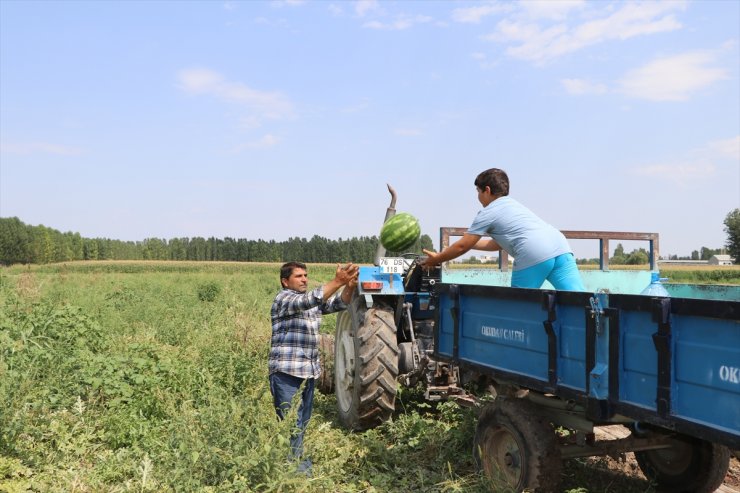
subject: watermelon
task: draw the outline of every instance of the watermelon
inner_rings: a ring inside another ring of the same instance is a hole
[[[418,220],[412,215],[408,213],[402,212],[393,216],[386,221],[381,229],[380,240],[381,244],[388,250],[394,252],[400,252],[412,246],[420,238],[420,226]]]

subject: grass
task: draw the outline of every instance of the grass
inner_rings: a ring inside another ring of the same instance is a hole
[[[475,491],[480,483],[470,460],[460,461],[473,418],[455,406],[432,416],[409,400],[393,422],[364,434],[348,433],[337,425],[334,396],[318,395],[306,446],[316,466],[312,479],[298,474],[287,458],[290,421],[277,422],[268,390],[266,364],[270,330],[269,308],[278,286],[278,264],[123,263],[86,263],[3,269],[0,279],[0,396],[5,404],[0,411],[0,492],[126,491]],[[333,265],[312,265],[309,272],[315,283],[331,278]],[[333,332],[335,316],[326,316],[323,330]],[[405,470],[409,459],[418,466]]]
[[[295,472],[295,465],[287,461],[290,420],[276,421],[267,383],[267,357],[270,331],[269,308],[278,287],[278,264],[167,262],[84,262],[30,267],[17,266],[0,270],[0,445],[0,492],[190,492],[408,492],[484,492],[491,486],[474,470],[471,447],[476,420],[475,412],[450,403],[432,405],[424,401],[420,389],[401,389],[394,420],[365,433],[350,433],[338,426],[335,397],[317,394],[314,411],[305,445],[315,465],[310,479]],[[600,491],[601,484],[614,485],[612,491],[650,491],[648,483],[624,478],[572,461],[564,474],[563,491]],[[309,272],[314,285],[333,276],[334,265],[310,265]],[[321,330],[333,333],[336,316],[326,316]]]

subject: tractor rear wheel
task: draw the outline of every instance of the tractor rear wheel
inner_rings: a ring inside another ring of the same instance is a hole
[[[349,309],[339,313],[336,325],[335,352],[335,391],[337,399],[339,420],[347,428],[354,430],[366,430],[389,420],[394,410],[397,385],[399,351],[393,312],[391,308],[380,305],[366,309],[357,309],[353,306]]]
[[[510,488],[516,491],[557,492],[562,466],[561,452],[554,429],[533,403],[525,400],[497,397],[495,401],[484,408],[480,415],[474,438],[474,459],[478,467],[492,482],[496,490]]]
[[[316,383],[319,391],[323,394],[329,395],[334,393],[334,350],[334,339],[331,335],[321,333],[319,337],[318,347],[321,370],[321,375]]]
[[[641,470],[649,480],[656,483],[659,491],[708,493],[713,492],[722,484],[729,466],[730,451],[727,447],[696,438],[683,435],[676,435],[671,441],[671,446],[667,448],[635,452],[636,459]]]

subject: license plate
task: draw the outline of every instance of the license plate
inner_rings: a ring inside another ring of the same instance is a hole
[[[398,257],[381,257],[380,259],[379,266],[382,273],[399,274],[403,274],[405,270],[406,266],[406,259]]]

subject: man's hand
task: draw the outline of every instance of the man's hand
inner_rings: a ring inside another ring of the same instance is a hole
[[[420,264],[424,269],[430,269],[441,263],[441,262],[437,260],[439,253],[424,249],[423,248],[423,253],[427,255],[427,258],[423,260]]]
[[[345,266],[337,265],[335,276],[335,280],[341,285],[347,285],[350,281],[354,279],[356,285],[356,279],[358,275],[359,271],[359,266],[352,263],[347,263]]]
[[[345,304],[349,304],[351,300],[356,287],[358,283],[359,275],[359,267],[355,266],[354,274],[347,282],[341,294],[341,299]]]
[[[331,281],[324,285],[323,296],[324,301],[328,300],[333,294],[343,286],[347,286],[350,281],[357,278],[360,267],[351,263],[348,263],[343,266],[338,264],[336,269],[335,276]]]
[[[355,289],[358,283],[359,277],[358,273],[356,275],[349,280],[346,285],[347,290],[348,289]]]
[[[444,262],[457,258],[476,246],[482,236],[466,233],[459,240],[443,249],[442,251],[438,253],[428,250],[422,250],[428,257],[421,263],[422,267],[429,269]]]

